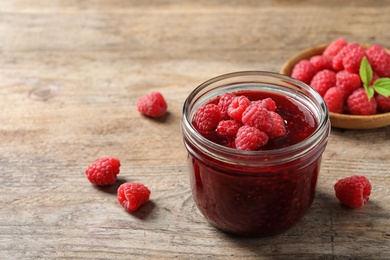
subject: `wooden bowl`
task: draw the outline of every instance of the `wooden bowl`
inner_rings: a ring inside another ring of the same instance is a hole
[[[332,127],[347,129],[372,129],[376,128],[383,127],[390,125],[390,112],[373,115],[357,115],[343,114],[330,112],[329,115],[331,122]],[[292,70],[295,65],[302,59],[309,59],[313,56],[322,54],[322,53],[327,46],[326,44],[305,49],[293,56],[284,63],[279,73],[286,75],[291,76]],[[369,45],[362,44],[363,47],[367,47]]]

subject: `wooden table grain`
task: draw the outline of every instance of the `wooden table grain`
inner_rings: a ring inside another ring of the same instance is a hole
[[[381,44],[390,48],[390,1],[335,1],[265,1],[203,0],[199,1],[153,0],[94,0],[88,1],[66,0],[5,0],[0,2],[0,253],[0,259],[293,259],[390,259],[390,127],[360,131],[333,129],[325,152],[317,188],[317,196],[308,214],[294,227],[280,235],[264,238],[242,238],[227,235],[210,226],[197,209],[191,196],[187,175],[186,152],[181,140],[180,125],[182,105],[188,94],[203,81],[224,73],[246,70],[279,71],[284,61],[296,52],[310,46],[326,43],[340,37],[352,41]],[[355,174],[366,175],[374,187],[369,203],[361,209],[351,210],[341,206],[334,195],[333,186],[338,179]],[[88,164],[103,156],[118,157],[122,163],[118,184],[108,188],[96,188],[87,181],[84,171]],[[132,214],[125,212],[116,201],[116,188],[124,181],[142,182],[152,190],[151,201]],[[167,99],[169,113],[159,121],[140,116],[134,105],[138,98],[149,91],[160,91]]]

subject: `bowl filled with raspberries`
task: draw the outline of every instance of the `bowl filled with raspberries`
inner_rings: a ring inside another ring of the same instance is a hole
[[[323,98],[328,107],[330,120],[333,127],[348,129],[371,129],[390,125],[390,51],[379,44],[370,45],[353,42],[347,42],[344,38],[339,38],[330,43],[309,48],[302,51],[295,55],[285,62],[280,72],[299,80],[307,84],[319,93]]]

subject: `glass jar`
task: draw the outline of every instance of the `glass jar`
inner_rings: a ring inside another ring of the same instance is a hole
[[[188,153],[189,178],[193,197],[198,208],[211,224],[225,232],[248,236],[268,236],[282,232],[296,224],[305,214],[314,200],[317,180],[320,168],[322,154],[326,146],[330,130],[330,126],[327,107],[320,95],[306,84],[292,78],[277,73],[257,71],[245,71],[222,75],[207,81],[199,86],[189,95],[184,104],[181,127],[184,143]],[[192,121],[196,109],[225,93],[245,93],[246,91],[283,96],[311,114],[309,120],[314,120],[315,128],[311,134],[303,140],[293,145],[276,149],[253,151],[244,151],[223,146],[207,139],[194,128]]]

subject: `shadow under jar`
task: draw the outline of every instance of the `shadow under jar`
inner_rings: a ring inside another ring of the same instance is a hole
[[[327,107],[319,94],[302,82],[277,73],[258,71],[245,71],[226,74],[209,80],[199,86],[189,95],[184,104],[181,128],[185,146],[188,152],[189,175],[192,194],[198,208],[211,224],[225,232],[247,236],[269,236],[282,232],[296,224],[304,215],[310,207],[314,199],[317,180],[320,168],[322,154],[326,146],[330,130],[330,126]],[[251,101],[271,97],[276,103],[278,112],[285,121],[288,134],[276,141],[269,141],[266,146],[256,151],[245,151],[227,147],[214,131],[207,133],[201,133],[196,130],[192,121],[197,108],[208,103],[217,103],[220,96],[225,93],[247,96]]]

